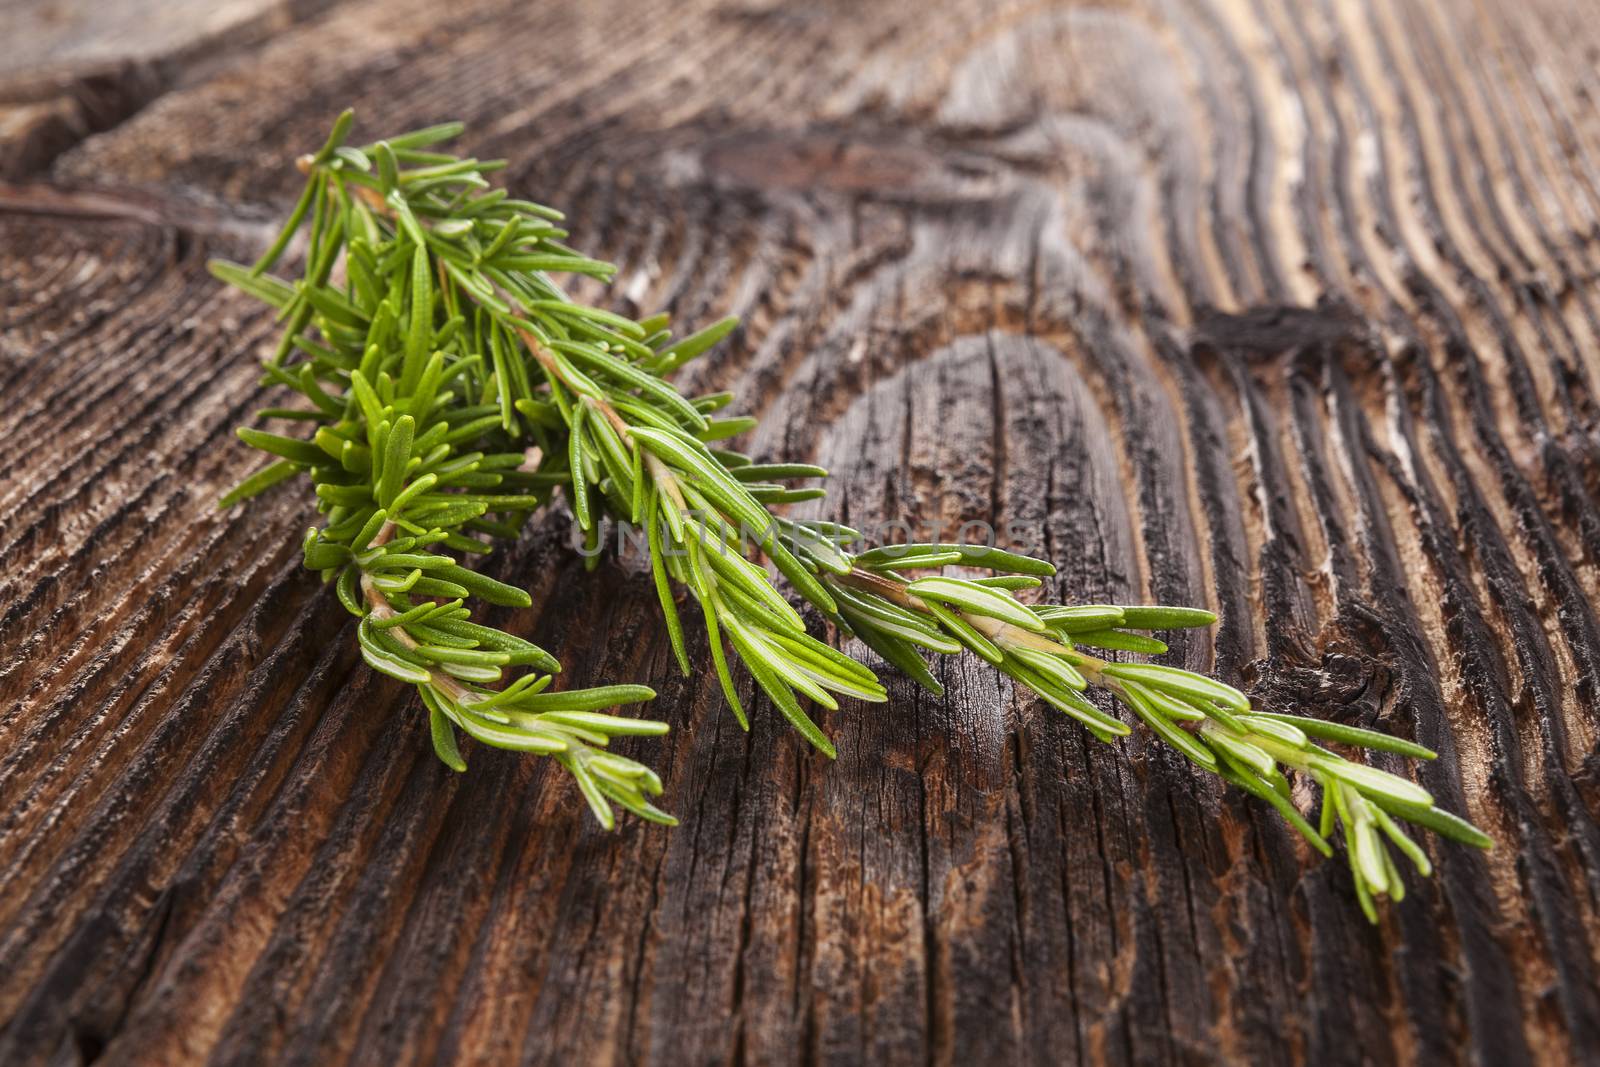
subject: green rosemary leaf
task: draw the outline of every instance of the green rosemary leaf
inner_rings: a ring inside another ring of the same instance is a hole
[[[771,561],[804,599],[822,612],[830,615],[836,612],[837,606],[832,596],[812,572],[790,553],[776,535],[776,528],[770,525],[765,528],[765,538],[760,544]]]
[[[853,569],[853,562],[834,543],[808,526],[799,524],[780,518],[778,522],[778,527],[787,545],[791,550],[821,571],[840,576],[848,575]],[[837,586],[830,582],[830,590],[836,590]]]
[[[421,572],[417,571],[418,578],[410,583],[408,591],[420,596],[444,597],[449,599],[464,598],[471,594],[466,587],[450,581],[431,577],[420,577]]]
[[[1046,561],[983,545],[971,545],[962,543],[916,542],[884,546],[857,554],[854,558],[856,565],[869,569],[875,569],[909,555],[940,553],[955,553],[963,564],[992,570],[1044,577],[1055,575],[1055,567]]]
[[[654,698],[656,691],[646,686],[620,684],[588,688],[539,693],[518,697],[513,703],[519,711],[527,713],[574,712],[589,712],[624,704],[648,701]]]
[[[497,667],[505,665],[509,658],[506,654],[482,650],[420,644],[415,651],[423,658],[442,665],[463,665],[487,667]]]
[[[566,752],[570,746],[569,741],[562,737],[547,733],[535,733],[502,725],[476,715],[464,708],[459,712],[456,722],[472,737],[486,744],[515,751],[522,751],[548,755]]]
[[[879,569],[897,571],[920,569],[934,569],[961,562],[961,554],[954,552],[934,553],[912,554],[900,557],[892,561],[879,564]]]
[[[300,468],[294,463],[286,459],[275,461],[240,482],[220,498],[218,504],[219,508],[226,508],[257,495],[293,476]]]
[[[1432,808],[1432,797],[1421,786],[1376,768],[1338,758],[1313,754],[1308,760],[1309,765],[1355,787],[1364,795],[1376,798],[1381,797],[1403,805],[1418,808]]]
[[[240,439],[253,447],[284,458],[302,466],[314,466],[324,462],[325,456],[317,446],[307,441],[286,437],[247,427],[238,427],[236,433]]]
[[[336,289],[314,287],[302,287],[301,294],[322,317],[321,326],[325,333],[339,327],[347,327],[364,335],[369,330],[370,324],[359,308]]]
[[[1033,613],[1003,591],[993,590],[962,579],[940,576],[919,579],[911,582],[907,588],[912,595],[954,607],[968,613],[990,617],[1035,632],[1043,632],[1048,628]]]
[[[650,371],[663,377],[707,351],[738,326],[739,320],[733,316],[723,319],[700,331],[673,344],[660,352],[651,363]]]
[[[962,618],[937,601],[925,600],[923,606],[940,621],[947,633],[996,667],[1005,663],[1005,654],[1001,649]]]
[[[372,171],[373,163],[370,157],[361,149],[350,146],[340,146],[334,150],[333,155],[344,164],[362,172]]]
[[[1428,748],[1394,736],[1370,730],[1305,717],[1261,712],[1256,715],[1291,725],[1309,736],[1368,749],[1391,752],[1420,759],[1433,760],[1438,755]]]
[[[576,760],[569,757],[562,757],[562,763],[573,777],[594,814],[605,830],[614,829],[615,823],[614,815],[603,791],[583,761]]]
[[[913,644],[888,632],[862,627],[855,630],[859,638],[888,662],[909,676],[927,691],[936,697],[942,696],[945,691],[944,686],[936,680]]]
[[[1108,665],[1105,669],[1106,674],[1113,677],[1133,680],[1180,697],[1215,703],[1228,710],[1249,711],[1249,700],[1232,687],[1193,672],[1168,666],[1149,664],[1119,664]]]
[[[607,736],[661,736],[669,732],[667,723],[600,714],[592,711],[566,710],[541,713],[541,719],[559,724],[591,728]],[[624,701],[612,700],[599,706],[610,706]],[[641,772],[647,769],[640,767]]]
[[[450,563],[431,572],[438,577],[457,584],[470,593],[493,604],[521,608],[531,606],[531,598],[525,590],[498,581],[482,574]]]
[[[770,506],[799,503],[807,501],[821,499],[826,496],[826,491],[820,487],[789,489],[780,486],[750,485],[749,490],[753,499],[766,506]]]
[[[358,639],[363,656],[374,669],[403,681],[418,684],[428,683],[433,679],[429,671],[403,658],[379,641],[377,634],[364,619],[358,627]]]
[[[411,310],[399,390],[403,396],[414,392],[423,372],[433,335],[433,298],[431,282],[430,260],[426,248],[419,245],[413,252],[410,300]]]
[[[647,533],[652,575],[667,627],[672,648],[683,675],[687,677],[691,670],[685,644],[681,622],[666,571],[664,547],[661,532],[661,518],[656,509],[656,502],[653,490],[645,506],[647,514]],[[708,612],[708,618],[713,618],[712,613]]]
[[[788,689],[795,690],[831,711],[838,710],[838,703],[822,680],[773,642],[759,629],[761,620],[741,618],[738,612],[724,613],[723,622],[724,628],[748,666],[758,663]]]
[[[430,730],[434,749],[440,760],[457,772],[465,772],[467,765],[458,748],[451,722],[441,709],[436,704],[429,708]],[[425,686],[421,691],[426,695],[429,691]]]
[[[295,233],[300,227],[313,201],[315,189],[313,184],[308,183],[271,246],[262,254],[250,268],[248,273],[253,276],[259,276],[264,271],[271,268],[279,259]]]
[[[691,429],[701,432],[707,431],[709,424],[699,410],[674,389],[659,379],[614,356],[597,351],[589,345],[552,340],[549,347],[571,357],[579,363],[619,383],[624,387],[637,390],[675,416]]]
[[[1001,670],[1021,683],[1053,706],[1083,723],[1099,741],[1109,743],[1119,736],[1124,736],[1131,732],[1126,724],[1108,715],[1072,689],[1054,684],[1048,679],[1013,659],[1001,664]]]
[[[876,628],[894,627],[904,631],[914,631],[918,637],[926,636],[932,641],[924,646],[933,651],[954,654],[961,650],[960,643],[942,634],[934,617],[927,613],[911,611],[873,593],[848,587],[838,583],[829,583],[839,608],[861,616]],[[907,634],[907,640],[917,640]]]
[[[377,504],[393,513],[393,504],[402,486],[411,458],[415,421],[409,414],[399,417],[387,433],[383,447],[382,471],[376,496]]]
[[[723,441],[751,431],[758,425],[758,420],[753,417],[741,416],[712,420],[708,421],[698,435],[703,442]]]
[[[527,302],[525,306],[532,312],[542,312],[562,319],[601,324],[629,337],[637,338],[645,336],[637,323],[620,315],[602,309],[562,301],[541,299]]]
[[[1291,802],[1274,789],[1245,770],[1232,766],[1221,769],[1223,777],[1270,804],[1314,847],[1327,858],[1333,855],[1332,847],[1323,834],[1309,824]]]
[[[386,594],[408,593],[415,589],[420,594],[426,595],[428,587],[417,587],[422,578],[422,570],[413,568],[402,576],[391,574],[369,574],[371,585]],[[459,594],[453,593],[449,595],[465,595],[465,590],[450,583],[438,582],[437,587],[460,590]]]
[[[459,137],[466,127],[460,122],[447,122],[413,131],[409,133],[389,138],[386,142],[390,149],[397,153],[407,150],[419,149]],[[369,155],[374,151],[375,146],[368,146],[365,150]]]
[[[1293,723],[1275,717],[1256,714],[1238,716],[1238,721],[1253,733],[1273,738],[1295,748],[1304,749],[1309,746],[1309,740],[1306,734]]]
[[[309,164],[312,169],[331,158],[336,149],[343,145],[353,125],[354,119],[354,109],[346,108],[337,116],[326,140],[319,150],[311,157]]]
[[[1361,880],[1378,893],[1391,891],[1387,867],[1383,860],[1383,850],[1371,820],[1357,816],[1347,821],[1347,837],[1350,843],[1352,864],[1358,869]],[[1361,804],[1359,797],[1346,797],[1346,803]]]
[[[1068,634],[1096,631],[1123,625],[1125,616],[1122,608],[1108,605],[1083,605],[1070,607],[1053,606],[1036,609],[1036,614],[1053,629]]]
[[[588,488],[591,478],[587,471],[587,467],[583,433],[588,409],[579,404],[574,412],[568,443],[571,478],[568,489],[575,517],[581,530],[589,530],[593,524]]]
[[[305,565],[308,569],[319,571],[341,567],[350,560],[350,552],[345,546],[318,540],[318,530],[314,527],[308,529],[302,543],[302,549]]]
[[[1025,664],[1028,668],[1061,688],[1080,692],[1087,688],[1087,681],[1079,671],[1064,659],[1033,649],[1019,646],[1007,649],[1009,655]]]
[[[1138,634],[1129,633],[1121,630],[1107,629],[1072,633],[1071,638],[1075,644],[1083,644],[1105,649],[1118,650],[1150,655],[1160,655],[1168,651],[1168,647],[1164,642]]]
[[[796,666],[828,689],[869,702],[880,703],[886,700],[886,694],[873,673],[858,662],[805,635],[796,636],[774,631],[769,637],[773,643],[790,654],[791,660]]]
[[[1413,863],[1421,876],[1428,877],[1432,872],[1431,862],[1418,846],[1381,807],[1374,805],[1374,816],[1377,825]]]
[[[1217,616],[1206,609],[1150,605],[1152,606],[1124,606],[1119,609],[1122,615],[1119,626],[1126,629],[1155,630],[1190,628],[1210,626],[1217,622]]]
[[[756,682],[795,729],[816,748],[830,759],[837,758],[836,748],[826,734],[802,710],[791,689],[757,657],[741,646],[740,651],[747,668]],[[740,640],[731,629],[730,634],[736,647],[740,647]]]
[[[753,533],[769,525],[770,521],[766,510],[749,497],[747,490],[731,477],[698,443],[678,433],[643,427],[634,427],[631,434],[660,458],[693,478],[701,491],[715,494],[714,502],[728,514],[729,519]]]
[[[734,478],[742,482],[769,482],[795,479],[827,477],[827,470],[816,465],[793,463],[747,463],[729,470]]]
[[[365,485],[344,486],[328,483],[322,483],[315,486],[315,493],[321,499],[336,505],[353,508],[359,507],[370,501],[371,489]]]
[[[1013,592],[1038,588],[1042,585],[1041,579],[1032,576],[1022,575],[993,575],[971,579],[975,583],[990,588],[1006,590]]]
[[[1156,734],[1186,757],[1206,770],[1214,771],[1218,769],[1217,759],[1213,752],[1202,744],[1186,731],[1172,724],[1149,698],[1149,691],[1135,682],[1127,682],[1121,688],[1121,694],[1128,705]]]
[[[906,624],[896,619],[871,615],[857,610],[854,604],[842,599],[848,593],[836,589],[835,594],[840,598],[839,609],[841,614],[855,632],[865,640],[869,637],[900,641],[938,653],[947,654],[958,654],[964,646],[962,642],[936,631]]]
[[[1244,738],[1235,735],[1224,727],[1215,727],[1209,723],[1201,728],[1201,736],[1209,747],[1220,754],[1231,757],[1260,776],[1270,776],[1276,771],[1276,763],[1266,751]]]
[[[1121,684],[1124,689],[1130,686],[1139,686],[1142,694],[1157,711],[1167,718],[1179,722],[1200,722],[1210,717],[1205,710],[1173,694],[1156,689],[1143,686],[1136,682],[1123,680]],[[1214,712],[1214,705],[1206,705]]]
[[[1199,701],[1191,705],[1201,711],[1204,717],[1220,724],[1230,730],[1241,735],[1250,733],[1247,727],[1231,712],[1214,702]]]
[[[375,618],[371,621],[371,625],[379,629],[390,629],[396,627],[402,627],[419,622],[438,609],[438,604],[428,601],[410,608],[400,614],[385,618]],[[456,604],[462,603],[456,600]]]
[[[715,611],[707,611],[704,616],[708,635],[708,642],[718,680],[729,706],[733,712],[740,727],[747,733],[750,729],[750,723],[739,696],[728,666]],[[686,662],[683,670],[688,673]]]
[[[362,599],[359,587],[360,569],[354,566],[347,566],[340,574],[335,584],[336,594],[341,603],[350,613],[358,618],[366,617],[367,608]]]
[[[438,476],[432,472],[423,475],[412,482],[397,494],[390,503],[389,508],[394,514],[399,515],[404,513],[408,505],[433,488],[438,482]]]

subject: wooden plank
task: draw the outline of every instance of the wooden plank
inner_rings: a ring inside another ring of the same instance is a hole
[[[115,126],[164,93],[188,81],[198,81],[292,24],[309,20],[330,5],[333,0],[133,0],[108,5],[97,0],[17,0],[0,8],[0,179],[18,179],[42,171],[60,153],[93,134]]]
[[[1472,5],[1346,0],[840,6],[351,2],[288,7],[222,51],[160,42],[167,76],[139,104],[18,167],[32,183],[0,189],[0,559],[0,1063],[595,1062],[1576,1062],[1600,1045],[1600,777],[1597,772],[1600,307],[1595,28],[1574,0]],[[569,210],[579,243],[624,265],[607,301],[700,323],[734,311],[746,326],[686,379],[739,391],[757,453],[829,464],[836,484],[816,512],[860,523],[1006,523],[1060,566],[1052,596],[1193,601],[1220,611],[1220,629],[1176,642],[1171,661],[1219,672],[1265,706],[1385,727],[1441,750],[1418,780],[1499,839],[1492,854],[1430,844],[1438,871],[1369,929],[1338,862],[1320,863],[1270,815],[1137,738],[1105,747],[967,658],[941,664],[942,700],[890,675],[891,703],[824,715],[839,761],[810,753],[761,701],[741,734],[706,674],[677,677],[647,576],[626,559],[585,575],[555,514],[491,565],[539,605],[501,620],[558,653],[573,681],[647,681],[673,735],[625,746],[661,770],[680,828],[593,828],[568,783],[535,760],[477,749],[465,777],[438,766],[405,689],[365,670],[334,598],[295,565],[307,503],[289,490],[225,516],[211,502],[250,462],[230,432],[264,397],[253,366],[273,324],[204,274],[205,257],[257,249],[298,182],[291,162],[347,103],[372,135],[459,116],[472,152],[510,157],[509,184]],[[106,44],[90,28],[61,76],[79,85]]]

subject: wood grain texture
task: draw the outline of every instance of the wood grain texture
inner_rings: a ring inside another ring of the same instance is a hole
[[[0,189],[0,559],[0,1064],[610,1062],[1573,1063],[1600,1050],[1600,507],[1600,111],[1600,29],[1579,0],[1114,0],[1105,4],[344,2],[243,5],[236,38],[207,27],[137,40],[148,82],[110,83],[95,122],[0,121],[0,154],[17,184]],[[838,762],[811,753],[762,702],[741,734],[707,673],[677,677],[647,577],[622,561],[585,575],[555,514],[490,566],[539,605],[501,620],[558,653],[573,681],[648,681],[673,734],[627,747],[661,769],[680,828],[595,829],[566,781],[536,760],[477,749],[464,777],[438,765],[406,689],[366,671],[334,597],[296,566],[307,501],[289,490],[227,515],[211,503],[251,462],[230,432],[264,398],[254,366],[273,323],[204,274],[207,255],[249,256],[297,189],[291,161],[349,103],[371,135],[461,117],[471,152],[509,157],[508,183],[570,211],[580,244],[624,265],[605,301],[701,324],[733,311],[746,325],[685,378],[735,390],[762,421],[750,449],[835,470],[827,514],[857,522],[1011,522],[1060,566],[1053,597],[1208,603],[1223,624],[1176,644],[1170,661],[1219,672],[1266,706],[1387,728],[1440,750],[1439,761],[1405,772],[1497,836],[1492,854],[1430,844],[1438,872],[1369,929],[1338,862],[1319,863],[1279,822],[1139,738],[1107,748],[968,658],[941,664],[942,700],[890,676],[891,703],[826,715]],[[68,96],[129,51],[93,39],[97,25],[38,42],[62,52]],[[36,70],[7,67],[0,101],[52,100]]]

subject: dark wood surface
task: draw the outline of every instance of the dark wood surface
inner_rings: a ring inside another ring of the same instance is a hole
[[[1600,411],[1600,24],[1581,0],[1128,0],[1100,5],[246,1],[222,5],[22,0],[0,24],[0,509],[0,1064],[1045,1062],[1574,1063],[1600,1051],[1600,684]],[[231,432],[264,397],[254,367],[273,323],[205,275],[205,257],[258,250],[297,187],[292,163],[348,104],[368,136],[461,117],[472,152],[510,158],[509,184],[569,210],[581,245],[624,264],[607,301],[700,324],[734,311],[746,326],[687,378],[736,390],[763,422],[751,450],[833,468],[832,516],[1014,522],[1060,566],[1056,597],[1207,603],[1223,624],[1175,647],[1171,661],[1217,671],[1267,706],[1385,727],[1439,749],[1418,780],[1499,838],[1491,855],[1431,843],[1438,873],[1369,928],[1338,861],[1320,863],[1273,817],[1137,738],[1106,748],[968,658],[939,666],[950,694],[935,701],[894,677],[890,704],[827,715],[841,758],[827,763],[757,703],[753,733],[740,733],[707,672],[677,677],[646,576],[619,564],[585,575],[555,514],[491,566],[539,605],[503,619],[558,653],[573,681],[647,681],[673,735],[628,746],[661,769],[680,828],[596,829],[567,781],[537,760],[477,749],[463,777],[433,759],[415,701],[361,664],[345,614],[296,560],[307,500],[289,489],[228,515],[211,502],[253,462]]]

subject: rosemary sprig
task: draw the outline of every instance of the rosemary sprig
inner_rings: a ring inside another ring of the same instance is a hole
[[[336,583],[369,664],[419,687],[440,757],[460,770],[455,728],[491,745],[555,755],[608,827],[613,802],[657,821],[671,821],[646,800],[662,788],[648,769],[603,750],[613,735],[664,732],[666,726],[598,712],[653,695],[639,685],[548,692],[555,660],[513,635],[468,621],[467,596],[526,607],[527,594],[460,566],[456,554],[488,551],[484,538],[511,538],[559,485],[590,547],[598,547],[604,516],[634,526],[646,551],[676,657],[685,673],[691,668],[676,596],[683,589],[699,604],[716,673],[741,726],[749,727],[726,655],[730,649],[777,708],[820,751],[835,751],[800,699],[835,710],[838,695],[880,703],[886,694],[871,668],[813,636],[763,563],[770,563],[804,602],[935,693],[942,691],[922,655],[973,652],[1108,743],[1131,728],[1085,695],[1093,686],[1121,702],[1160,742],[1270,804],[1325,856],[1342,833],[1363,910],[1376,919],[1374,899],[1405,893],[1391,847],[1428,874],[1429,859],[1399,826],[1402,820],[1482,848],[1491,841],[1410,781],[1343,757],[1318,741],[1430,759],[1434,753],[1404,740],[1306,717],[1258,713],[1234,687],[1175,667],[1104,660],[1085,648],[1160,655],[1167,647],[1145,631],[1214,624],[1212,613],[1183,607],[1031,606],[1017,597],[1055,572],[1047,561],[983,546],[929,543],[851,551],[861,536],[835,524],[789,520],[772,508],[824,494],[786,483],[826,476],[808,464],[762,464],[718,446],[755,423],[719,415],[731,396],[685,397],[665,378],[723,338],[733,319],[677,340],[665,315],[639,321],[571,301],[550,275],[569,272],[608,280],[615,268],[569,249],[559,213],[492,188],[485,176],[502,165],[434,151],[460,127],[440,126],[360,148],[347,147],[348,112],[320,151],[300,161],[309,183],[279,238],[253,267],[213,263],[216,275],[274,305],[287,326],[265,374],[310,404],[262,414],[316,423],[311,441],[242,429],[244,440],[280,457],[227,496],[230,504],[302,470],[311,476],[327,525],[306,535],[306,564]],[[1307,777],[1323,794],[1316,827],[1292,803],[1286,771]],[[307,234],[302,278],[290,284],[267,274],[302,228]],[[495,691],[507,666],[536,668]]]
[[[850,573],[828,577],[854,632],[937,694],[939,686],[919,664],[914,645],[946,652],[940,643],[955,640],[1108,743],[1131,729],[1084,697],[1091,685],[1109,693],[1133,712],[1157,738],[1196,764],[1268,803],[1318,851],[1331,857],[1330,836],[1344,835],[1356,891],[1364,912],[1376,923],[1375,898],[1403,899],[1406,887],[1388,847],[1392,845],[1427,877],[1432,863],[1396,820],[1403,820],[1466,844],[1488,849],[1493,841],[1474,825],[1435,806],[1431,794],[1414,782],[1341,756],[1317,741],[1423,759],[1437,758],[1430,749],[1386,734],[1307,717],[1259,712],[1239,690],[1211,678],[1164,664],[1111,662],[1084,651],[1086,647],[1149,654],[1165,653],[1167,645],[1139,631],[1207,626],[1217,621],[1210,611],[1180,607],[1091,605],[1030,607],[1017,600],[1013,592],[1034,587],[1054,569],[1043,561],[980,547],[926,544],[875,550],[855,557]],[[1318,826],[1313,826],[1293,803],[1286,769],[1305,775],[1322,791]],[[995,570],[997,577],[971,580],[942,576],[907,579],[900,571],[959,563]]]
[[[243,441],[277,458],[222,497],[228,507],[298,473],[309,475],[326,525],[308,530],[302,546],[305,564],[334,583],[341,603],[358,618],[357,641],[369,666],[415,686],[428,712],[434,749],[445,764],[464,771],[456,728],[487,745],[551,756],[570,772],[602,825],[614,826],[613,802],[654,822],[676,822],[648,801],[663,789],[654,771],[604,749],[613,736],[665,734],[667,724],[601,713],[603,708],[651,699],[654,691],[634,684],[552,692],[548,688],[560,666],[545,650],[510,633],[470,621],[469,596],[511,607],[530,607],[529,594],[459,565],[459,554],[489,551],[481,536],[516,537],[526,516],[547,499],[550,479],[536,472],[537,454],[485,398],[501,391],[482,347],[480,316],[462,317],[453,291],[434,283],[438,263],[410,230],[397,236],[387,213],[366,194],[375,186],[350,179],[374,165],[391,176],[399,159],[439,168],[427,145],[459,131],[442,126],[364,150],[343,147],[351,116],[346,112],[321,151],[301,162],[309,177],[306,191],[277,240],[252,268],[213,261],[213,274],[276,307],[287,325],[264,382],[286,385],[311,405],[260,413],[317,424],[310,441],[245,427],[238,432]],[[522,207],[491,197],[477,212],[486,221],[541,242],[554,228],[529,222]],[[304,277],[292,285],[267,274],[309,214],[310,233]],[[515,666],[533,668],[498,690],[490,688]],[[341,257],[345,283],[328,284]],[[407,184],[435,189],[413,170]],[[507,256],[528,239],[505,241]]]

